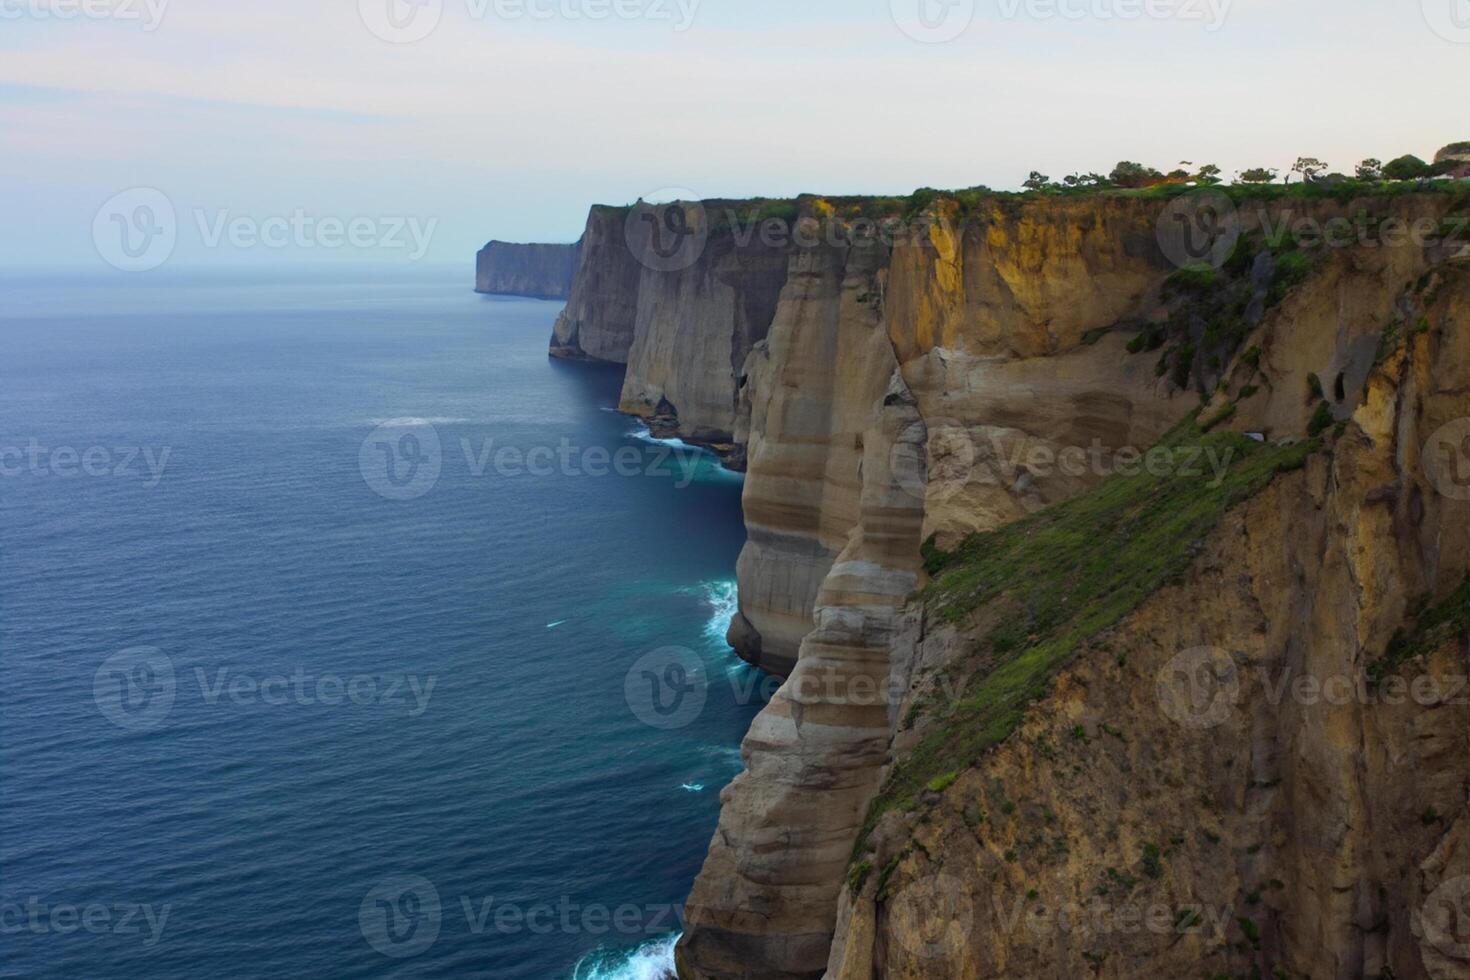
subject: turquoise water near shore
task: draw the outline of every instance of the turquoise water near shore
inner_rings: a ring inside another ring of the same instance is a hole
[[[707,455],[657,441],[615,410],[619,372],[545,357],[556,303],[474,296],[458,278],[385,279],[342,275],[73,281],[61,276],[0,282],[0,666],[6,679],[0,725],[0,976],[183,978],[206,976],[653,978],[666,968],[679,912],[716,822],[719,790],[740,770],[738,743],[766,692],[723,644],[742,533],[739,480]],[[410,460],[438,465],[428,490],[405,500],[383,468]]]

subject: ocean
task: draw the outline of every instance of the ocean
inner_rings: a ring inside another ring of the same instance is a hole
[[[252,273],[76,279],[60,274],[0,280],[0,826],[0,977],[484,977],[511,980],[655,978],[667,967],[684,900],[717,821],[719,791],[740,771],[739,742],[771,683],[737,661],[723,641],[741,543],[740,480],[707,454],[650,435],[616,410],[620,373],[607,367],[550,361],[545,350],[558,303],[473,295],[462,276]]]

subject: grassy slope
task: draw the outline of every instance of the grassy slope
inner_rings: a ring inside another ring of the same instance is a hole
[[[931,615],[963,626],[980,607],[998,603],[1005,612],[998,625],[976,638],[969,659],[956,669],[970,674],[961,699],[950,705],[920,705],[921,712],[940,716],[910,755],[899,763],[871,809],[858,850],[879,818],[890,809],[913,809],[925,788],[948,785],[953,774],[978,764],[983,754],[1015,731],[1030,704],[1044,694],[1052,677],[1068,663],[1085,642],[1122,620],[1160,587],[1182,576],[1193,560],[1193,551],[1230,509],[1263,489],[1276,474],[1298,468],[1321,446],[1316,440],[1285,447],[1264,446],[1235,431],[1204,434],[1191,419],[1166,436],[1159,445],[1176,451],[1209,450],[1231,463],[1220,481],[1202,458],[1197,474],[1114,476],[1090,493],[991,533],[973,535],[948,554],[926,545],[926,563],[935,580],[921,595]]]

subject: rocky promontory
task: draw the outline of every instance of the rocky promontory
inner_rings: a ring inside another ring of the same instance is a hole
[[[1012,194],[922,192],[900,199],[823,198],[594,209],[552,353],[627,364],[622,406],[690,439],[728,440],[747,469],[739,609],[729,639],[744,658],[787,679],[743,742],[746,770],[723,792],[721,820],[689,903],[677,964],[685,980],[1103,976],[1470,977],[1460,900],[1470,893],[1470,703],[1454,683],[1470,673],[1470,491],[1470,190],[1447,180],[1435,186],[1168,187],[1135,192]]]
[[[481,293],[522,296],[550,300],[565,300],[569,296],[579,245],[545,244],[519,244],[491,241],[477,255],[476,291]]]

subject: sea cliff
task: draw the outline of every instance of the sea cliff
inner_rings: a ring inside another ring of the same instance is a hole
[[[1470,515],[1458,454],[1470,450],[1470,202],[1463,190],[1187,191],[1141,194],[957,195],[700,204],[671,222],[660,208],[594,209],[552,352],[627,364],[622,407],[688,438],[718,444],[747,469],[740,603],[729,638],[744,658],[787,678],[742,745],[747,769],[723,792],[721,821],[690,899],[678,959],[683,978],[949,977],[1095,975],[1470,976],[1470,937],[1456,937],[1445,891],[1470,882],[1469,707],[1448,695],[1467,664]],[[1078,909],[1163,909],[1157,931],[1080,928]],[[1443,697],[1391,701],[1373,693],[1427,677]],[[673,261],[661,228],[699,245]],[[1352,683],[1346,701],[1319,694],[1333,678]]]
[[[579,246],[556,244],[514,244],[492,240],[477,254],[476,277],[476,291],[481,293],[525,296],[540,299],[564,300],[569,296]]]

